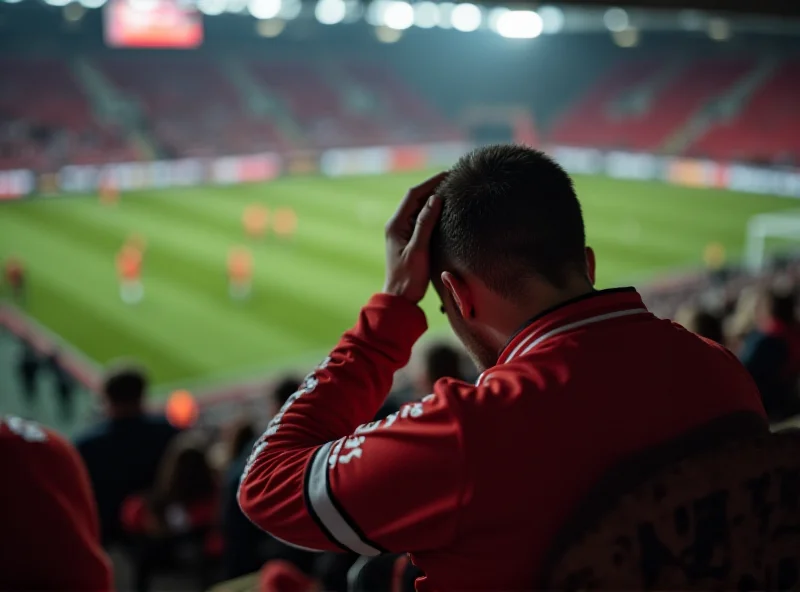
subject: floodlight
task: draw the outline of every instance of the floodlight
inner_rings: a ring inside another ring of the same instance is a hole
[[[500,16],[497,23],[497,32],[502,36],[507,38],[528,39],[538,37],[542,32],[543,26],[541,17],[538,13],[531,11],[508,11]]]
[[[622,8],[615,7],[613,8],[609,8],[605,13],[603,19],[605,24],[609,31],[616,32],[620,32],[626,30],[629,26],[630,23],[628,13]]]
[[[414,23],[414,11],[410,4],[401,0],[393,0],[387,4],[384,14],[384,23],[387,27],[398,30],[404,30],[409,28]]]
[[[251,15],[259,19],[270,19],[276,17],[280,11],[281,7],[281,0],[249,0],[248,5],[248,9]]]
[[[323,24],[330,25],[340,23],[344,18],[346,14],[346,5],[344,0],[319,0],[315,9],[315,15],[318,21]]]
[[[453,10],[451,16],[452,26],[457,30],[464,32],[469,32],[477,30],[481,24],[482,14],[480,10],[476,5],[468,3],[457,4]]]
[[[427,29],[435,27],[439,23],[440,17],[439,7],[434,3],[427,0],[423,0],[422,2],[418,2],[413,6],[414,14],[414,24],[419,27]]]
[[[541,7],[536,11],[542,19],[542,33],[547,34],[554,34],[559,32],[564,28],[565,16],[563,10],[555,6],[546,5]]]

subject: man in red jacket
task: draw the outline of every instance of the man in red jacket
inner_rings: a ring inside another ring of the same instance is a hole
[[[110,564],[100,544],[98,518],[86,469],[74,448],[57,434],[20,418],[0,416],[0,474],[4,475],[0,489],[0,590],[34,591],[51,590],[94,592],[111,590],[112,584]]]
[[[517,590],[535,588],[543,556],[555,534],[604,472],[628,456],[734,412],[751,413],[759,426],[764,420],[758,392],[742,366],[728,351],[648,312],[634,288],[594,291],[595,257],[586,244],[581,210],[569,176],[544,154],[524,147],[492,146],[465,155],[448,174],[437,175],[409,192],[387,227],[387,274],[384,289],[365,305],[356,324],[275,417],[255,447],[241,479],[240,507],[256,524],[283,540],[311,549],[346,550],[369,556],[387,552],[407,552],[427,576],[417,581],[418,590]],[[413,343],[426,331],[425,315],[418,306],[431,277],[452,327],[483,372],[475,385],[447,378],[436,382],[433,393],[379,422],[368,423],[391,387],[393,373],[407,363]]]

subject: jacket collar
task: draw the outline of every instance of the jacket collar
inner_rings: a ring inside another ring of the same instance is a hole
[[[594,323],[626,316],[649,313],[637,291],[632,287],[594,291],[567,301],[540,313],[530,320],[513,335],[500,354],[497,365],[503,364],[528,353],[542,342],[556,335]]]

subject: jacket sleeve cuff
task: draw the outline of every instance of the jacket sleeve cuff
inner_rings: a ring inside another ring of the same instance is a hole
[[[368,332],[375,336],[379,336],[380,341],[389,340],[404,349],[410,349],[427,329],[427,322],[425,314],[419,306],[400,296],[379,293],[372,296],[363,309],[362,326],[362,334]]]

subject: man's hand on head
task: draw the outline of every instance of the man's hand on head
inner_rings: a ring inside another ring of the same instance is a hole
[[[409,191],[386,226],[386,255],[387,259],[386,278],[382,292],[403,297],[417,304],[425,295],[429,281],[429,245],[432,233],[441,211],[442,205],[441,200],[433,193],[448,174],[444,172],[432,177]]]

